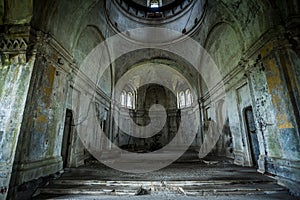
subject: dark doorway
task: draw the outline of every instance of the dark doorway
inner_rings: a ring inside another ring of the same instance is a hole
[[[260,153],[259,146],[259,144],[257,134],[257,130],[255,124],[253,113],[252,106],[248,106],[250,107],[245,108],[245,116],[246,128],[249,140],[251,152],[252,162],[253,162],[253,166],[257,167],[258,165],[258,161]]]
[[[70,148],[71,140],[70,142],[72,129],[73,119],[73,114],[71,110],[67,109],[66,112],[65,122],[64,131],[62,147],[62,151],[61,153],[63,161],[63,167],[66,168],[69,160],[70,152]]]

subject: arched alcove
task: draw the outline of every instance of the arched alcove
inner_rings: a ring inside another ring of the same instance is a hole
[[[232,26],[226,23],[218,23],[211,29],[209,33],[205,42],[205,48],[212,57],[217,65],[222,76],[224,77],[236,67],[241,58],[243,49],[243,44],[240,43],[241,39],[239,34],[235,30]]]

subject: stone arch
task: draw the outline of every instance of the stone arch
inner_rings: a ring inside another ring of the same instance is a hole
[[[213,37],[212,35],[215,29],[219,27],[218,26],[226,25],[230,27],[232,29],[233,29],[237,37],[236,40],[237,38],[237,40],[240,44],[242,48],[243,51],[245,48],[243,41],[244,41],[243,37],[242,32],[238,27],[231,24],[230,22],[226,21],[221,21],[217,23],[216,23],[212,26],[211,27],[208,32],[208,33],[204,42],[204,48],[206,49],[207,46],[209,42]]]
[[[72,52],[73,56],[79,67],[87,55],[99,44],[104,41],[104,38],[101,32],[96,26],[92,25],[87,25],[81,32],[78,37],[78,38],[75,43],[74,48]],[[106,95],[110,96],[112,91],[113,76],[113,72],[112,67],[109,67],[104,73],[100,79],[99,80],[99,85],[100,87]],[[108,49],[106,53],[110,53],[108,51]]]
[[[175,57],[174,55],[169,52],[162,52],[164,53],[156,52],[151,52],[151,59],[148,58],[149,54],[145,54],[145,52],[141,50],[134,51],[135,55],[134,59],[128,59],[127,62],[124,62],[124,58],[125,59],[131,55],[131,52],[113,63],[116,67],[115,81],[117,81],[125,74],[130,70],[136,67],[146,64],[146,63],[159,65],[168,66],[172,69],[173,69],[182,75],[185,79],[189,80],[190,88],[194,91],[198,91],[197,88],[197,76],[198,72],[185,60],[184,59],[179,57],[180,56]],[[174,89],[183,89],[177,86],[174,86]],[[197,95],[196,93],[194,94],[193,92],[193,95]]]
[[[43,28],[45,32],[50,32],[51,28],[51,24],[57,23],[57,18],[55,18],[58,12],[59,2],[60,1],[46,1],[42,3],[40,2],[42,1],[34,1],[33,3],[34,13],[35,13],[32,20],[32,24],[37,27]]]
[[[84,52],[87,56],[88,54],[88,53],[100,43],[105,40],[101,32],[96,25],[89,25],[85,27],[79,32],[79,33],[76,39],[75,38],[74,46],[72,50],[72,53],[75,59],[76,59],[76,51],[80,50],[80,48],[86,52]],[[87,41],[91,41],[94,43],[90,44],[87,44]],[[87,45],[85,47],[81,46],[83,45]],[[86,49],[83,49],[84,48]]]
[[[240,40],[243,45],[244,50],[247,50],[254,43],[258,40],[260,36],[276,24],[272,24],[275,18],[276,18],[281,14],[274,10],[274,3],[269,1],[256,1],[258,0],[241,1],[237,2],[229,0],[220,0],[222,2],[218,8],[224,10],[227,14],[229,18],[224,22],[230,25],[231,23],[233,30],[234,28],[242,40]]]
[[[233,26],[226,22],[219,22],[213,26],[210,30],[204,43],[204,47],[212,57],[219,68],[220,72],[223,77],[225,76],[237,66],[241,58],[244,49],[243,40],[240,32],[236,30]]]
[[[89,19],[92,17],[96,19],[97,12],[94,11],[97,6],[103,3],[103,1],[85,1],[75,0],[71,2],[69,1],[49,1],[41,3],[40,1],[34,1],[34,12],[35,14],[32,23],[34,27],[38,27],[45,32],[51,33],[65,48],[71,52],[74,48],[75,44],[74,41],[77,41],[79,36],[84,29],[90,21]]]

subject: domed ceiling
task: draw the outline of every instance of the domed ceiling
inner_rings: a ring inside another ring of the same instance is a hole
[[[130,0],[138,4],[143,6],[147,6],[147,0]],[[177,0],[163,0],[162,3],[163,6],[167,5],[176,1]]]

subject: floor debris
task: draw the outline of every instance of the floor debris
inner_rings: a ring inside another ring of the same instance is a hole
[[[150,195],[151,193],[151,189],[147,190],[148,189],[145,189],[141,186],[137,191],[135,195]]]

